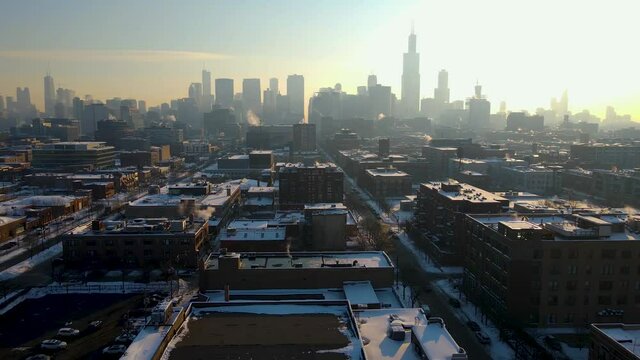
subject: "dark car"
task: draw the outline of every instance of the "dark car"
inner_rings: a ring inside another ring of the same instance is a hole
[[[454,298],[449,298],[449,303],[452,307],[456,308],[460,308],[461,306],[461,304],[459,300]]]
[[[476,332],[481,330],[481,328],[477,322],[473,321],[467,321],[467,325],[472,331]]]
[[[480,331],[476,331],[475,333],[476,337],[481,344],[487,345],[491,343],[491,339],[486,335]]]
[[[557,351],[561,351],[562,349],[562,347],[560,341],[552,335],[548,335],[543,338],[543,339],[546,344],[552,349]]]

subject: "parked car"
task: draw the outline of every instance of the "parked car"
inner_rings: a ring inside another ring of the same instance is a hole
[[[117,355],[124,354],[127,348],[127,346],[119,344],[117,345],[112,345],[107,347],[103,349],[102,353],[104,354],[111,355]]]
[[[459,300],[454,298],[449,298],[449,303],[452,307],[456,308],[460,308],[461,306],[461,304]]]
[[[491,343],[491,339],[486,335],[480,331],[476,331],[475,333],[476,337],[481,344],[485,344],[486,345]]]
[[[119,343],[128,343],[132,342],[135,337],[137,337],[133,334],[129,333],[123,333],[121,334],[115,338],[115,341]]]
[[[25,360],[50,360],[51,358],[51,357],[45,354],[35,354],[37,355],[33,355],[26,358]]]
[[[68,328],[62,328],[58,330],[57,335],[63,337],[71,337],[78,336],[80,332],[78,329]]]
[[[67,347],[67,343],[63,341],[55,339],[48,339],[41,342],[40,347],[44,349],[55,350],[59,350],[64,349]]]
[[[552,349],[557,351],[561,351],[562,347],[560,341],[552,335],[548,335],[543,338],[543,339],[546,344]]]
[[[467,321],[467,325],[472,331],[477,332],[475,331],[480,331],[481,329],[478,323],[474,321]]]
[[[103,321],[97,320],[95,321],[91,321],[93,322],[89,323],[89,328],[94,329],[100,328],[103,324]]]

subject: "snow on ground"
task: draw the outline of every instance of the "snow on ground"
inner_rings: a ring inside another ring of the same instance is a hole
[[[417,247],[405,232],[400,232],[396,235],[398,235],[399,240],[414,256],[418,262],[419,266],[427,273],[450,274],[461,274],[463,270],[461,267],[438,267],[429,257],[426,253],[419,249]]]
[[[4,263],[12,259],[13,258],[18,256],[24,253],[28,250],[26,247],[15,247],[12,249],[7,251],[1,256],[0,257],[0,264]],[[12,241],[15,240],[14,238]]]
[[[0,281],[3,281],[11,279],[23,274],[29,271],[38,265],[48,260],[61,255],[62,253],[62,245],[63,244],[59,243],[39,253],[34,256],[15,265],[1,272],[0,273]]]
[[[583,349],[571,347],[566,344],[561,342],[562,350],[563,353],[573,360],[587,360],[589,357],[589,344],[584,344],[586,345],[581,348]]]
[[[509,360],[514,358],[514,353],[512,348],[506,343],[499,340],[499,329],[496,328],[491,321],[482,322],[480,313],[472,303],[465,300],[462,294],[461,309],[454,309],[454,314],[464,323],[470,320],[476,322],[481,328],[484,334],[491,338],[491,344],[487,345],[489,348],[489,352],[493,360]],[[459,291],[453,287],[453,283],[445,279],[436,282],[436,287],[448,297],[459,298],[460,296]]]

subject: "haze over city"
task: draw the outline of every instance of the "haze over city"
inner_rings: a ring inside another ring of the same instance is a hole
[[[437,71],[447,69],[450,75],[451,97],[460,99],[473,95],[473,86],[480,81],[488,98],[496,104],[504,100],[509,110],[533,110],[549,106],[549,99],[569,90],[571,112],[586,110],[603,118],[606,106],[611,105],[621,114],[631,114],[633,119],[640,117],[640,74],[635,63],[637,58],[635,21],[640,5],[634,0],[617,0],[605,2],[544,1],[526,2],[495,0],[478,2],[460,1],[326,1],[320,2],[292,1],[195,1],[183,2],[165,1],[53,2],[6,0],[0,16],[0,95],[13,95],[17,86],[30,86],[34,104],[43,108],[42,77],[48,70],[62,87],[75,89],[78,95],[90,94],[97,99],[115,97],[145,99],[151,106],[186,96],[188,84],[197,79],[203,67],[211,71],[214,78],[261,78],[263,82],[272,77],[285,78],[287,74],[299,73],[305,76],[305,94],[312,94],[320,88],[340,83],[345,91],[352,93],[372,74],[399,94],[403,53],[406,49],[406,37],[413,23],[418,37],[417,50],[420,54],[421,95],[428,96],[436,85]]]
[[[389,0],[385,1],[237,0],[2,0],[0,11],[0,360],[181,360],[204,359],[269,360],[640,360],[640,76],[637,47],[639,0],[579,1],[567,0]]]

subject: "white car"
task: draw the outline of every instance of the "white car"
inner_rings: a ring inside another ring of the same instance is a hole
[[[115,338],[115,341],[119,343],[127,343],[131,342],[135,339],[136,335],[128,333],[123,333]]]
[[[58,331],[57,335],[63,337],[71,337],[78,336],[80,332],[78,329],[68,328],[62,328]]]
[[[102,352],[104,353],[102,354],[114,354],[112,355],[122,354],[126,352],[127,346],[123,345],[111,345],[111,346],[104,348]]]
[[[63,341],[55,339],[53,339],[43,340],[40,346],[44,349],[57,350],[64,349],[67,347],[67,343]]]

